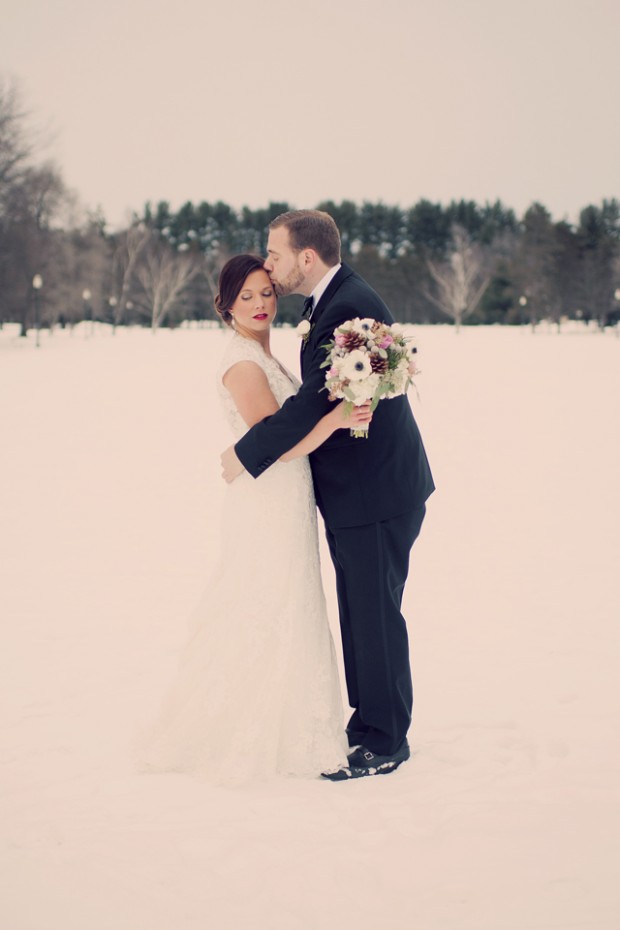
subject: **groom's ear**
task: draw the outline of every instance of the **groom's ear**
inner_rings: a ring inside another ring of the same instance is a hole
[[[314,268],[316,264],[318,257],[317,253],[312,249],[303,249],[301,254],[304,267],[305,271],[308,272]]]

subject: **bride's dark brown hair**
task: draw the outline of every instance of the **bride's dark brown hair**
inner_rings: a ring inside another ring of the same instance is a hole
[[[258,270],[264,270],[262,258],[251,254],[239,254],[228,260],[221,270],[219,278],[219,291],[214,301],[216,311],[226,325],[232,326],[233,317],[230,311],[240,292],[247,277],[252,273]]]

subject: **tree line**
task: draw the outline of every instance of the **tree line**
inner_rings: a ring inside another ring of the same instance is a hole
[[[0,322],[18,322],[24,335],[33,327],[71,326],[85,319],[119,325],[175,326],[186,320],[204,321],[216,318],[213,306],[219,270],[230,255],[243,251],[264,254],[269,220],[294,206],[287,203],[269,203],[266,207],[234,209],[224,202],[187,203],[175,211],[166,201],[146,205],[123,230],[111,231],[100,211],[81,218],[73,195],[67,190],[58,167],[39,160],[15,83],[0,81]],[[407,208],[371,202],[325,201],[315,206],[332,214],[341,231],[343,257],[380,292],[400,322],[422,323],[517,324],[580,319],[602,328],[617,324],[620,316],[620,203],[615,198],[582,208],[577,222],[555,221],[543,204],[533,203],[521,217],[500,202],[482,205],[464,200],[443,205],[424,199]],[[280,301],[279,322],[297,320],[301,299],[291,297]]]

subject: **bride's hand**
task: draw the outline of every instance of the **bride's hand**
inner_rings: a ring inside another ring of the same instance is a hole
[[[355,406],[349,415],[345,414],[345,401],[340,401],[334,409],[328,416],[332,419],[332,423],[334,430],[343,428],[350,429],[354,429],[359,428],[360,424],[366,424],[371,422],[373,415],[370,410],[370,402],[361,406]]]
[[[222,469],[222,476],[227,483],[232,483],[245,469],[235,453],[234,446],[231,446],[222,453],[220,458]]]

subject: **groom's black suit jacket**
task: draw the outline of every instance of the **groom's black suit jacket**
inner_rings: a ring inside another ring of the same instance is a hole
[[[316,498],[326,525],[333,528],[362,525],[383,521],[421,506],[435,488],[419,431],[406,396],[381,400],[374,414],[367,439],[352,438],[348,430],[340,429],[310,455]],[[285,402],[281,410],[252,427],[235,446],[236,453],[248,472],[256,478],[283,454],[299,442],[333,406],[324,387],[326,369],[320,367],[326,358],[325,344],[332,338],[336,327],[355,317],[376,319],[390,324],[395,322],[383,301],[367,283],[344,263],[330,283],[314,309],[311,334],[301,352],[302,386],[298,393]]]

